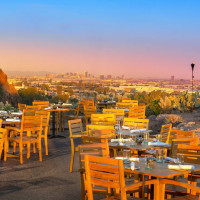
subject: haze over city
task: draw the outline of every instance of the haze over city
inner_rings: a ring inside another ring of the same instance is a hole
[[[21,0],[17,1],[5,1],[1,3],[0,22],[1,27],[0,40],[1,45],[0,54],[0,67],[6,71],[45,71],[61,73],[64,72],[81,72],[85,69],[93,74],[98,74],[102,73],[106,74],[119,75],[123,74],[127,77],[140,78],[169,78],[173,75],[178,78],[190,79],[191,75],[191,69],[190,65],[193,60],[196,63],[195,70],[195,78],[198,79],[200,71],[198,66],[200,63],[199,55],[200,49],[200,42],[199,38],[200,32],[200,15],[199,11],[200,3],[198,0],[189,1],[177,0],[160,1],[152,0],[136,0],[132,1],[112,0],[108,1],[104,0],[98,1],[87,0],[83,1],[79,0],[69,1],[30,1]]]

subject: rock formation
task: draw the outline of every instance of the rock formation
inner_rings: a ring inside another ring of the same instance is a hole
[[[12,105],[15,106],[17,105],[20,99],[20,98],[17,91],[14,87],[13,85],[8,83],[7,76],[2,70],[1,68],[0,70],[0,102],[6,103],[6,101]]]

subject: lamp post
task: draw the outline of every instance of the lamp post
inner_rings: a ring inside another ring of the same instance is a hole
[[[192,97],[193,95],[193,80],[194,78],[193,73],[195,64],[192,62],[191,66],[192,70]]]

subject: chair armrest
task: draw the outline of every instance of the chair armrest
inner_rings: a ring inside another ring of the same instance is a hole
[[[81,138],[83,136],[81,135],[72,135],[74,136],[70,136],[70,138]]]
[[[5,130],[6,128],[9,132],[9,130],[12,131],[20,132],[21,130],[21,129],[13,127],[5,127]]]

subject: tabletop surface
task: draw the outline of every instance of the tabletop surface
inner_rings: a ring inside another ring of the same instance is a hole
[[[153,164],[152,170],[145,169],[145,159],[141,157],[139,162],[135,162],[135,166],[137,167],[141,167],[138,169],[133,171],[129,169],[126,169],[126,164],[124,164],[125,170],[126,171],[131,173],[135,173],[140,174],[151,176],[159,178],[172,178],[172,177],[191,173],[192,171],[193,170],[176,170],[168,169],[168,167],[169,163],[158,163],[154,161],[154,166]],[[194,165],[195,169],[193,171],[199,171],[200,171],[200,165],[196,164],[186,163],[184,165],[188,164],[189,165]]]

